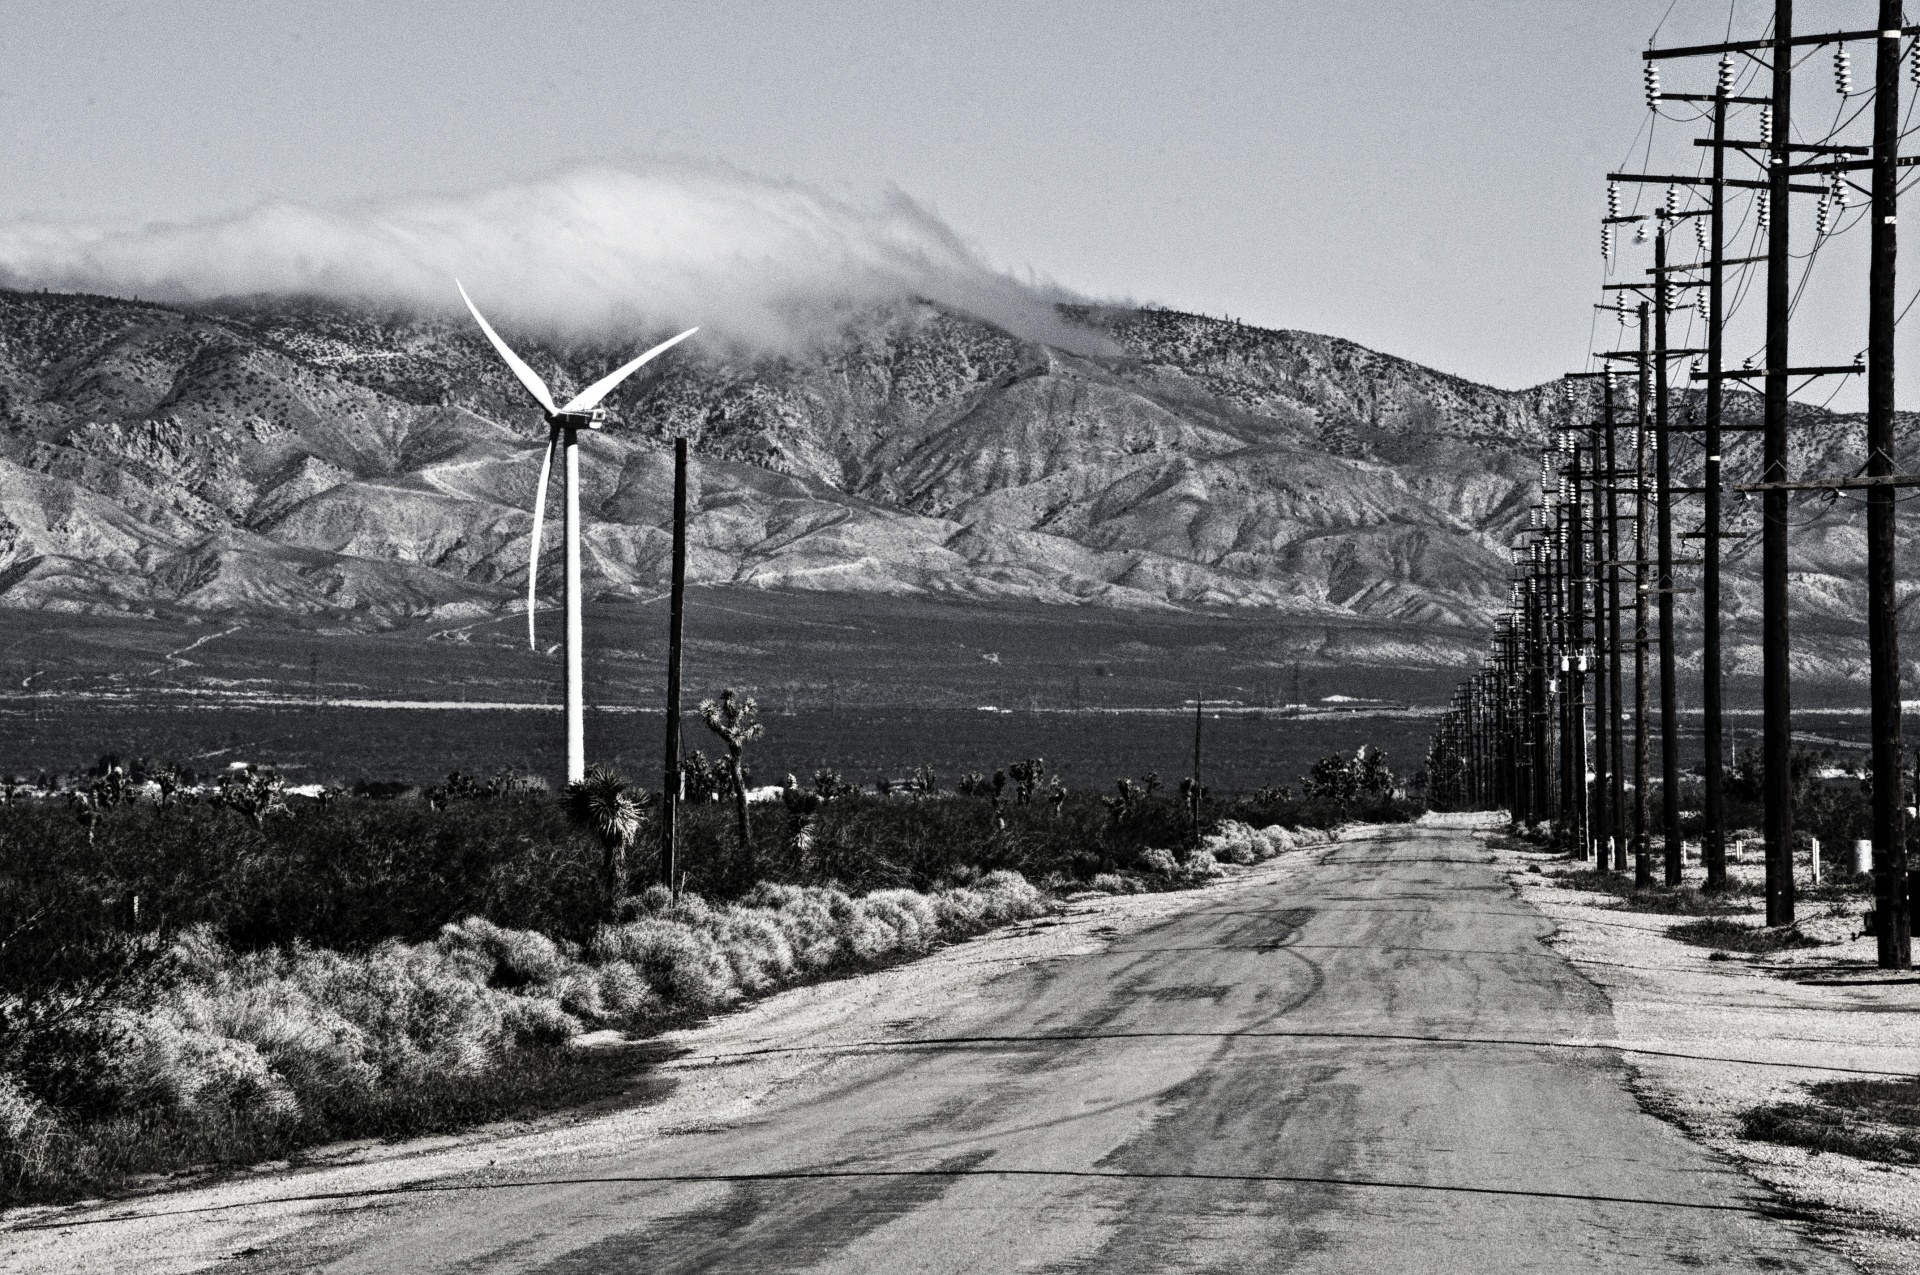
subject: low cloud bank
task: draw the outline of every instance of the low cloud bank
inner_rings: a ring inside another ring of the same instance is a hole
[[[9,287],[83,291],[184,303],[258,294],[307,295],[449,316],[460,312],[452,277],[460,275],[485,312],[507,324],[573,336],[614,335],[697,323],[752,346],[778,350],[806,346],[850,310],[916,296],[966,311],[1030,337],[1084,348],[1090,334],[1062,326],[1052,306],[1069,295],[991,270],[948,225],[898,192],[866,205],[838,199],[801,184],[764,179],[714,164],[660,163],[630,168],[592,166],[521,184],[451,196],[405,198],[331,210],[278,202],[225,218],[135,228],[18,222],[0,226],[0,282]]]

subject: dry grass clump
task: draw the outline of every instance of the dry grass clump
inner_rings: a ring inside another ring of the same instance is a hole
[[[1694,885],[1671,887],[1661,884],[1639,889],[1631,872],[1602,872],[1591,869],[1575,869],[1553,874],[1557,884],[1566,888],[1612,895],[1618,901],[1613,905],[1621,909],[1658,914],[1711,917],[1754,911],[1751,900],[1754,888],[1736,879],[1730,880],[1726,890],[1707,892]]]
[[[1805,935],[1793,926],[1762,928],[1748,925],[1728,918],[1716,916],[1668,928],[1668,936],[1682,942],[1718,950],[1761,954],[1784,950],[1820,946],[1819,941]]]
[[[1806,1087],[1814,1102],[1775,1103],[1753,1108],[1744,1116],[1744,1134],[1747,1138],[1846,1154],[1889,1164],[1920,1165],[1920,1079],[1822,1081]]]

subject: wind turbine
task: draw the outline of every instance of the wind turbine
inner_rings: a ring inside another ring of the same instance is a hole
[[[584,737],[583,650],[579,493],[578,429],[600,430],[607,414],[599,403],[626,378],[659,355],[699,331],[693,327],[657,345],[587,387],[561,407],[556,407],[550,390],[540,376],[508,346],[478,310],[457,278],[456,285],[471,314],[505,363],[541,407],[550,430],[535,497],[528,578],[528,627],[530,648],[535,648],[535,612],[538,564],[546,498],[556,448],[563,449],[565,478],[563,532],[565,547],[564,587],[566,679],[567,779],[570,784],[584,779],[586,766]]]

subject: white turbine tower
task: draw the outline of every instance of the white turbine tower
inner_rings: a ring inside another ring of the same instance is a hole
[[[487,338],[542,409],[550,430],[535,497],[528,578],[528,626],[530,647],[534,647],[537,574],[546,497],[556,447],[564,449],[564,588],[566,677],[567,779],[570,784],[584,778],[585,768],[579,490],[578,429],[600,429],[607,413],[598,405],[619,384],[652,359],[699,331],[693,327],[654,347],[587,387],[559,408],[541,377],[502,340],[456,280],[461,296]]]

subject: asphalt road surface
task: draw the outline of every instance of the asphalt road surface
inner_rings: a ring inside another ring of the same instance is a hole
[[[1854,1268],[1803,1237],[1756,1185],[1638,1107],[1617,1054],[1573,1043],[1612,1035],[1606,998],[1542,942],[1551,927],[1513,892],[1470,830],[1420,827],[1295,855],[1287,871],[1179,897],[1154,921],[1051,959],[977,964],[964,995],[942,992],[938,1002],[870,1006],[887,1046],[814,1048],[807,1039],[767,1041],[796,1068],[744,1116],[571,1158],[500,1164],[428,1186],[326,1205],[262,1247],[219,1264],[224,1271],[645,1273],[696,1272],[1145,1272],[1846,1271]],[[744,1060],[682,1059],[715,1075]]]

